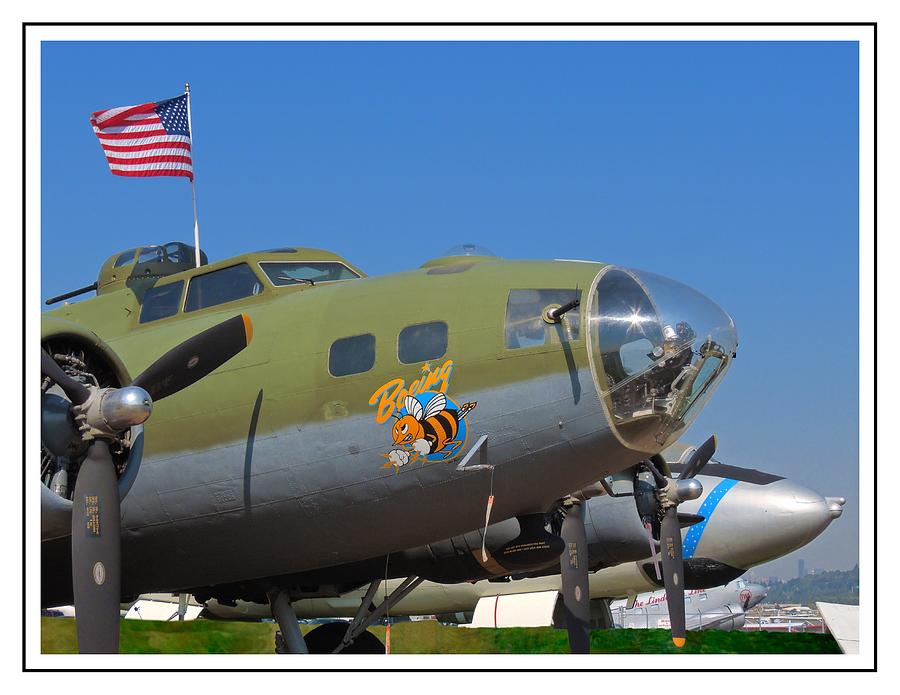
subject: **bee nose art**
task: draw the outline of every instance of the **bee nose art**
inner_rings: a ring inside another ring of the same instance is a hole
[[[595,278],[589,293],[587,314],[589,357],[595,385],[611,425],[617,436],[627,447],[644,452],[656,453],[675,440],[700,412],[728,369],[737,347],[737,333],[732,318],[709,298],[681,283],[650,273],[607,265]]]

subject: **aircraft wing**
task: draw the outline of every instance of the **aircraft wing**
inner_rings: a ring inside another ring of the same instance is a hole
[[[816,602],[816,607],[821,615],[829,631],[838,643],[844,654],[859,654],[859,606],[846,605],[821,602]]]

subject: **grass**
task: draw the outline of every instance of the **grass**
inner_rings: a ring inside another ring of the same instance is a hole
[[[221,622],[204,620],[180,622],[121,620],[120,653],[139,654],[256,653],[272,653],[276,626],[272,623]],[[41,633],[41,653],[77,653],[75,620],[70,618],[42,618]]]
[[[839,648],[832,636],[806,633],[736,632],[707,631],[687,633],[687,644],[680,650],[673,645],[668,630],[594,630],[591,636],[591,652],[622,654],[648,653],[655,654],[679,653],[698,654],[840,654]],[[222,654],[273,653],[275,624],[201,620],[182,622],[123,620],[121,624],[120,652],[132,654]],[[547,628],[468,629],[445,626],[433,621],[396,623],[391,629],[392,654],[564,654],[569,652],[566,631]],[[41,648],[43,653],[76,653],[75,620],[68,618],[41,618]],[[375,627],[370,630],[383,642],[385,635],[385,627]],[[302,625],[304,634],[316,626]]]

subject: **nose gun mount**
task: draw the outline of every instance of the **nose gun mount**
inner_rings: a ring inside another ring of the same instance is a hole
[[[705,296],[682,284],[653,274],[608,266],[597,274],[588,293],[587,327],[588,355],[596,387],[613,430],[623,444],[638,451],[655,453],[669,445],[694,419],[720,382],[734,356],[737,344],[737,334],[731,317]]]

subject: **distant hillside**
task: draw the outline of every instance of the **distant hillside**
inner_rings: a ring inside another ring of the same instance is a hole
[[[848,571],[829,571],[790,580],[786,582],[769,584],[768,593],[765,603],[788,604],[792,603],[810,605],[817,601],[855,605],[859,605],[859,565]]]

